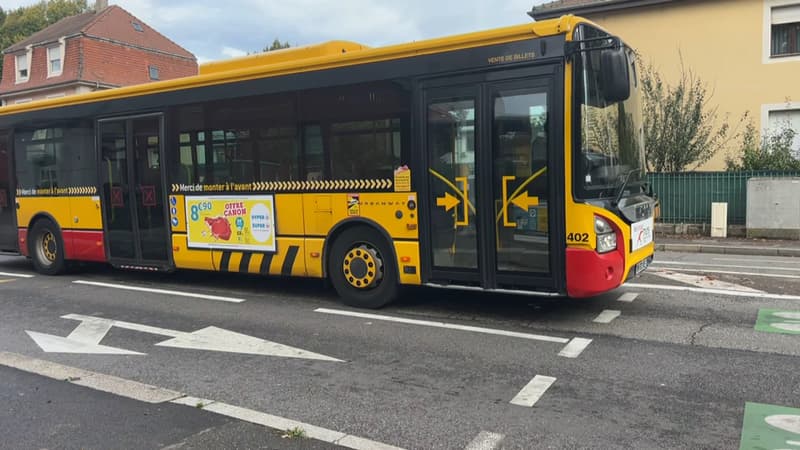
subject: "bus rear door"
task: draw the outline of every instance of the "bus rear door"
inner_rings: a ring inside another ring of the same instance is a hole
[[[142,116],[116,119],[100,120],[98,128],[101,189],[107,252],[111,264],[120,267],[159,269],[167,269],[171,267],[169,254],[168,216],[166,209],[164,168],[162,163],[163,145],[163,117],[159,115]]]

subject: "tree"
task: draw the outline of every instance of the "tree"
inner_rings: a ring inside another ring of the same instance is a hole
[[[89,11],[87,0],[43,0],[38,3],[27,7],[22,7],[6,12],[0,8],[0,50],[3,50],[21,41],[64,18]],[[0,78],[2,75],[2,64],[0,64]]]
[[[783,124],[779,129],[766,132],[760,141],[755,127],[751,121],[747,126],[743,134],[740,158],[730,157],[726,158],[727,171],[750,171],[763,170],[786,171],[800,171],[800,160],[791,147],[797,132],[791,128],[790,124]]]
[[[270,46],[263,49],[262,52],[266,52],[276,50],[288,48],[290,47],[289,41],[283,42],[276,38]]]
[[[673,85],[668,84],[651,65],[639,64],[643,69],[641,80],[644,97],[643,107],[646,156],[647,170],[658,172],[677,172],[694,169],[708,161],[735,136],[726,120],[718,125],[717,107],[710,104],[713,94],[708,91],[708,86],[690,70],[686,69],[681,59],[681,71],[679,80]]]

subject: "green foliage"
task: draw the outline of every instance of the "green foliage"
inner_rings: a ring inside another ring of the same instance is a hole
[[[710,104],[713,93],[708,91],[708,86],[681,63],[681,75],[676,84],[666,83],[651,65],[642,64],[640,60],[642,84],[644,103],[643,107],[645,143],[648,170],[654,172],[678,172],[695,169],[708,161],[735,136],[726,120],[721,125],[717,125],[718,121],[717,107]]]
[[[262,52],[266,52],[276,50],[283,49],[291,47],[288,41],[284,42],[282,42],[278,39],[276,38],[270,46],[266,47],[262,50]]]
[[[766,132],[759,141],[757,130],[751,121],[747,126],[743,134],[740,157],[726,157],[726,167],[728,171],[756,171],[760,170],[783,171],[800,171],[800,161],[791,147],[797,132],[787,123],[777,130]]]
[[[46,1],[42,0],[38,3],[6,12],[0,8],[0,49],[5,49],[66,17],[89,11],[87,0],[52,0]],[[0,78],[2,75],[2,67],[0,67]]]

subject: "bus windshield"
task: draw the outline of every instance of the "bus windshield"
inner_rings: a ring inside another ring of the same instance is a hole
[[[625,193],[639,193],[643,188],[645,177],[644,141],[640,87],[636,75],[635,58],[631,50],[626,49],[628,56],[628,71],[630,86],[630,95],[625,101],[607,102],[601,81],[601,52],[595,50],[583,51],[575,57],[576,67],[575,87],[579,136],[577,132],[575,175],[576,179],[576,196],[583,199],[606,199],[621,196]],[[600,33],[595,29],[582,27],[591,32]],[[602,40],[593,42],[597,45],[602,44]],[[591,39],[599,35],[584,37]]]

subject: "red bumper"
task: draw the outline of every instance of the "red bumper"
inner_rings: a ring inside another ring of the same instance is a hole
[[[619,249],[608,253],[600,254],[593,250],[567,248],[566,255],[566,284],[568,296],[577,298],[594,296],[612,290],[621,284],[624,271],[624,256]]]

